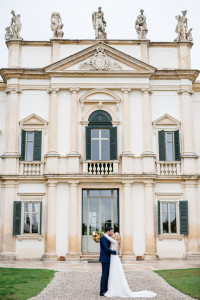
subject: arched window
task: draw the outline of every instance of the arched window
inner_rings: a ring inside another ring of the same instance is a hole
[[[117,160],[117,127],[113,127],[112,123],[112,119],[109,113],[105,111],[101,110],[97,110],[90,115],[88,127],[86,127],[86,160],[101,161],[113,160]]]

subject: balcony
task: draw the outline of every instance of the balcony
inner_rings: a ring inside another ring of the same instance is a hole
[[[181,175],[181,162],[179,161],[170,161],[172,162],[166,161],[158,161],[156,162],[157,170],[157,174],[163,176],[172,176]]]
[[[39,175],[43,175],[44,171],[44,162],[38,161],[33,161],[29,162],[25,161],[26,162],[22,161],[24,162],[20,162],[20,175],[27,175],[32,176]]]
[[[86,173],[90,175],[110,175],[118,173],[118,166],[119,162],[117,161],[84,161],[82,162],[83,166],[83,173]]]

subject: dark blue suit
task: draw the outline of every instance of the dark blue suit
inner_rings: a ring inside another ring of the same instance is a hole
[[[112,251],[109,247],[110,247],[110,241],[104,236],[102,236],[100,240],[100,256],[99,260],[102,264],[102,273],[100,287],[100,293],[105,293],[107,290],[107,285],[109,273],[110,260],[110,256],[111,254],[115,255],[117,254],[116,251]]]

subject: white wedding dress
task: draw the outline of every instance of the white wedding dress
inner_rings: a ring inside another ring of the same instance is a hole
[[[104,296],[111,298],[115,297],[119,297],[126,298],[124,297],[135,298],[151,298],[157,296],[157,294],[150,291],[145,291],[147,290],[136,292],[132,292],[129,287],[122,266],[120,259],[118,255],[111,255],[110,261],[110,265],[108,283],[108,290],[105,294]],[[105,234],[105,236],[111,243],[111,249],[117,251],[118,251],[118,242],[109,236]]]

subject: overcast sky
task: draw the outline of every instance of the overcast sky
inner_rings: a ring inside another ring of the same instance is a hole
[[[98,6],[102,6],[102,8],[107,25],[106,30],[108,39],[137,39],[137,36],[134,25],[135,21],[140,9],[144,9],[144,13],[146,16],[149,33],[146,37],[152,41],[173,41],[176,37],[175,28],[178,21],[174,18],[184,10],[188,10],[187,16],[188,20],[188,27],[193,29],[194,44],[191,52],[192,68],[196,69],[200,69],[200,0],[107,0],[0,0],[0,68],[7,67],[7,48],[5,42],[5,27],[10,26],[11,14],[11,9],[15,10],[16,14],[20,14],[22,25],[21,35],[24,40],[49,40],[52,36],[52,32],[50,28],[50,17],[52,12],[56,11],[61,13],[62,20],[64,24],[64,39],[93,39],[95,36],[92,24],[92,13],[97,10]]]

